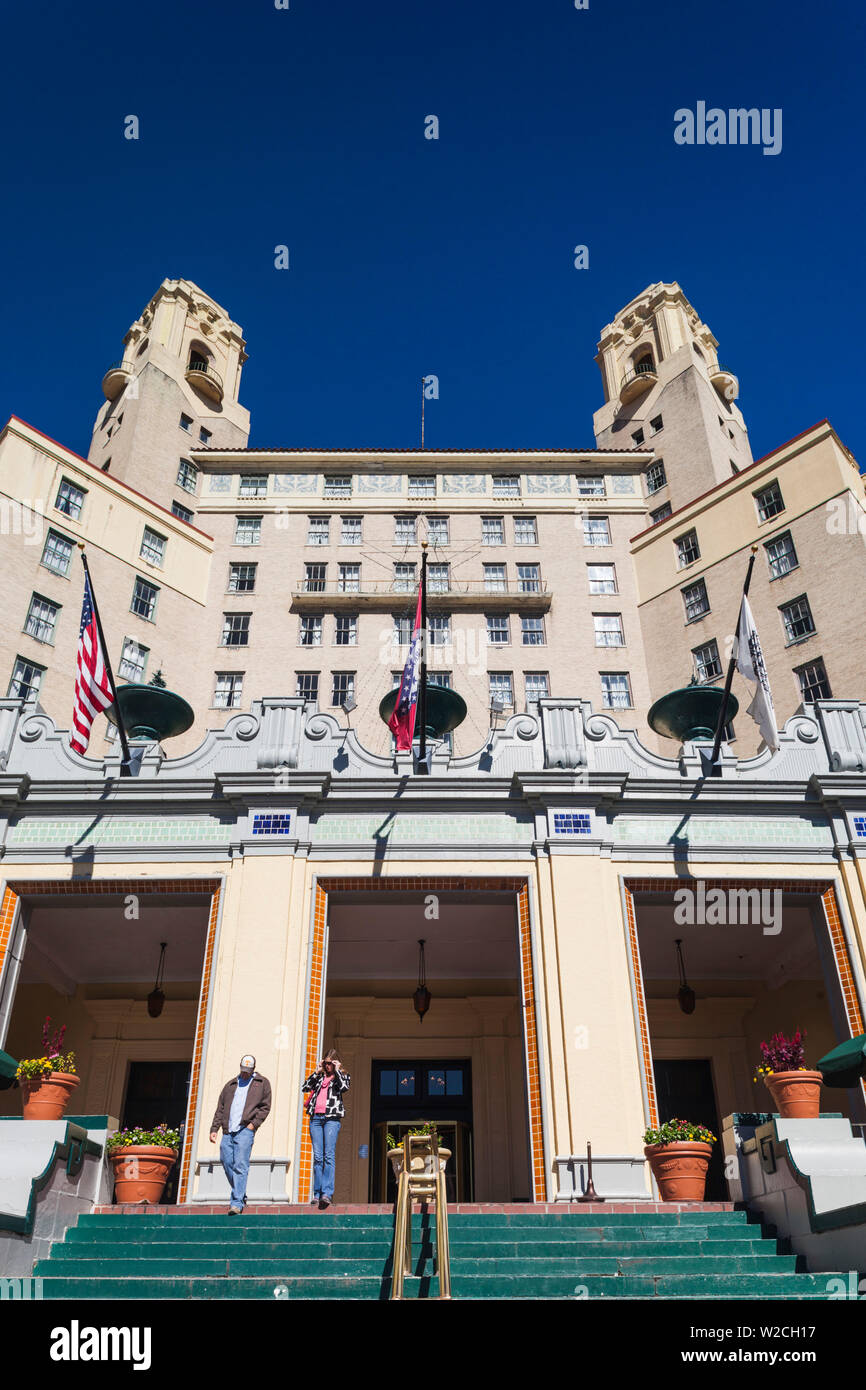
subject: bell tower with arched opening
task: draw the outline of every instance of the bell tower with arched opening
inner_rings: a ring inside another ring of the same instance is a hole
[[[602,332],[597,359],[602,375],[605,403],[594,415],[594,431],[599,448],[654,449],[657,460],[647,474],[648,507],[651,511],[677,508],[749,465],[752,459],[745,422],[737,402],[739,386],[735,372],[718,362],[718,342],[675,283],[652,285],[630,302]]]
[[[123,339],[123,357],[106,372],[102,385],[106,402],[97,415],[88,459],[185,519],[194,514],[199,483],[196,470],[187,456],[190,450],[208,447],[246,447],[249,435],[249,412],[238,402],[242,369],[247,358],[242,330],[218,303],[188,280],[165,280]]]

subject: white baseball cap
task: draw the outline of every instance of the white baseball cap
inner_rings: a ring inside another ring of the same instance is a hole
[[[243,1070],[255,1070],[256,1058],[251,1055],[245,1055],[241,1058],[240,1067]]]

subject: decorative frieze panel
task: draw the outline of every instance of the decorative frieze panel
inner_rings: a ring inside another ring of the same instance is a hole
[[[402,493],[403,487],[403,475],[383,474],[372,474],[368,475],[360,475],[356,480],[357,494],[370,495],[398,495]]]
[[[570,495],[572,491],[572,480],[568,474],[529,474],[526,479],[526,490],[528,495]]]
[[[314,473],[291,474],[287,473],[272,474],[272,489],[275,494],[313,495],[318,491],[318,475]]]
[[[482,474],[443,474],[441,480],[441,489],[443,494],[482,495],[487,492],[487,476]]]
[[[229,474],[212,474],[208,476],[208,482],[207,491],[211,494],[231,494],[232,490],[232,483],[233,475]]]
[[[608,477],[608,492],[614,496],[634,496],[639,490],[636,476],[631,474],[615,474]]]

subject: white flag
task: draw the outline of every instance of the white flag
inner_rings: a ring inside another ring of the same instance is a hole
[[[741,606],[737,638],[737,669],[744,678],[755,685],[755,696],[747,711],[757,725],[767,746],[774,751],[780,747],[779,743],[775,712],[769,683],[760,643],[748,601],[744,594]]]

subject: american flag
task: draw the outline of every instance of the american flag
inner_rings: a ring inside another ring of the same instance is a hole
[[[114,701],[104,653],[99,640],[93,597],[88,573],[85,571],[85,583],[77,655],[77,671],[75,685],[71,740],[71,747],[82,755],[86,753],[93,720]]]
[[[422,598],[420,588],[411,642],[394,710],[388,722],[388,726],[395,735],[397,751],[411,750],[413,739],[420,679]]]

